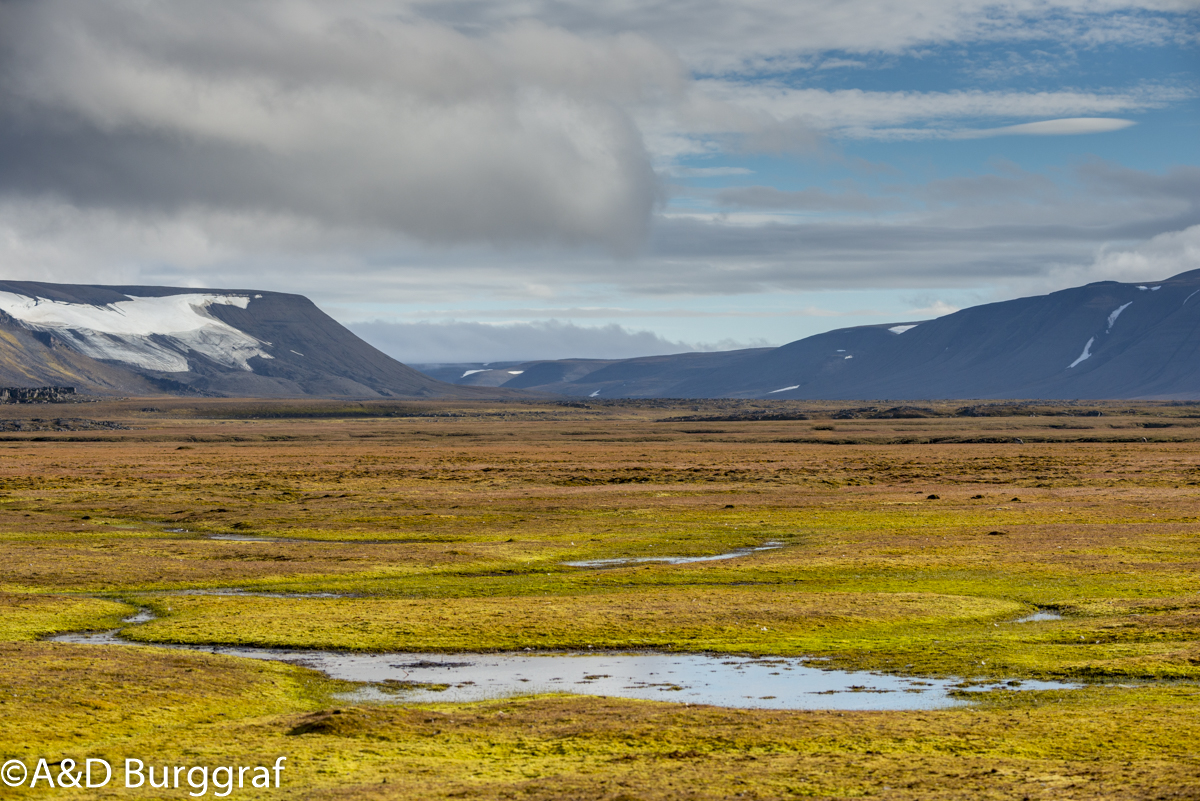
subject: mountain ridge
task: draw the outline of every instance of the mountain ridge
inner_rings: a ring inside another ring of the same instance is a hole
[[[238,397],[465,398],[516,396],[511,390],[460,387],[435,380],[393,359],[355,336],[302,295],[256,290],[201,289],[134,285],[78,285],[0,280],[0,384],[11,386],[71,385],[81,392],[105,395],[181,394]]]
[[[0,386],[72,386],[83,393],[137,395],[170,394],[227,397],[458,398],[515,399],[533,394],[599,398],[884,399],[1200,399],[1200,270],[1191,270],[1149,285],[1102,281],[1041,295],[975,306],[936,319],[835,329],[777,347],[617,359],[537,360],[496,366],[443,365],[422,373],[372,347],[300,295],[272,291],[0,281]]]
[[[902,400],[1047,398],[1200,399],[1200,270],[1191,270],[1148,285],[1103,281],[1041,295],[976,306],[931,320],[841,328],[801,339],[776,348],[605,361],[590,371],[579,371],[580,360],[574,360],[575,374],[568,380],[538,383],[530,365],[550,376],[556,362],[511,363],[506,369],[521,374],[498,385],[596,398],[641,397],[847,400],[871,398]]]

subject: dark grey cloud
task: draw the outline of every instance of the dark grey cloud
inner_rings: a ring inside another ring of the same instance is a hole
[[[643,239],[661,190],[629,106],[678,90],[686,78],[681,65],[668,53],[633,35],[595,42],[531,23],[473,38],[425,21],[339,16],[337,4],[217,0],[193,5],[154,0],[44,0],[0,4],[0,196],[55,198],[83,208],[126,209],[167,214],[194,207],[291,215],[319,226],[377,229],[429,243],[599,245],[618,252],[633,252]]]
[[[1138,170],[1098,159],[1090,159],[1077,168],[1076,173],[1081,181],[1087,185],[1108,195],[1142,199],[1176,199],[1184,201],[1193,207],[1200,207],[1200,167],[1189,165],[1176,165],[1160,173]]]
[[[1059,183],[1047,176],[1030,172],[1009,163],[1001,163],[996,172],[980,175],[963,175],[932,181],[912,192],[917,198],[939,206],[985,205],[992,206],[1003,203],[1019,202],[1024,203],[1042,203],[1062,196],[1062,189]],[[894,187],[895,190],[903,191],[910,188]]]
[[[687,305],[689,298],[821,289],[971,287],[1000,282],[1030,285],[1069,266],[1092,265],[1100,248],[1133,248],[1140,242],[1200,224],[1191,167],[1150,174],[1095,162],[1072,191],[1050,191],[1037,174],[1024,178],[1011,171],[939,183],[923,198],[920,187],[898,187],[897,196],[915,197],[913,209],[897,213],[851,213],[767,222],[753,209],[747,215],[666,216],[656,221],[646,250],[635,258],[613,260],[599,252],[514,249],[508,251],[416,248],[351,232],[334,239],[295,220],[227,213],[205,218],[196,226],[191,215],[141,224],[114,213],[81,211],[73,206],[0,203],[0,243],[7,243],[10,278],[95,282],[100,266],[117,282],[239,286],[247,284],[246,253],[270,253],[252,261],[254,278],[262,288],[288,288],[346,308],[348,319],[368,316],[349,307],[366,301],[459,309],[467,298],[486,299],[494,306],[550,305],[557,308],[626,305],[622,298],[675,296],[670,305]],[[35,244],[22,244],[21,231],[39,230]],[[136,259],[152,266],[127,266]]]
[[[1182,165],[1160,172],[1140,171],[1093,159],[1076,168],[1067,182],[1000,162],[993,173],[887,187],[890,196],[911,198],[909,209],[893,214],[866,212],[823,218],[746,222],[735,214],[668,218],[656,225],[649,252],[663,263],[688,264],[686,272],[649,271],[628,277],[645,294],[755,293],[816,288],[966,286],[1037,279],[1092,265],[1102,248],[1133,248],[1139,243],[1200,225],[1200,168]],[[833,194],[815,190],[788,192],[753,186],[724,189],[715,197],[729,209],[746,208],[821,210],[822,204],[850,206],[857,193]]]
[[[1082,247],[1090,251],[1103,242],[1140,240],[1200,222],[1199,215],[1185,215],[1169,220],[1143,220],[1109,224],[1099,228],[1048,223],[1044,225],[1006,224],[966,227],[914,222],[877,224],[842,222],[789,224],[773,223],[759,226],[727,225],[706,221],[670,220],[656,226],[653,242],[653,254],[662,258],[715,259],[750,258],[789,261],[802,271],[805,265],[825,259],[841,262],[860,259],[876,264],[881,279],[890,271],[886,254],[892,254],[891,262],[901,254],[926,258],[945,251],[954,259],[962,259],[978,247],[1007,245],[1034,247],[1046,253],[1064,253]]]
[[[890,191],[910,193],[923,200],[948,206],[994,205],[1016,202],[1026,203],[1044,216],[1047,206],[1070,203],[1084,214],[1095,216],[1105,206],[1121,206],[1123,216],[1155,214],[1159,203],[1176,202],[1195,208],[1200,206],[1200,167],[1189,165],[1175,165],[1161,172],[1138,170],[1092,157],[1068,170],[1065,179],[1029,171],[1009,162],[996,162],[994,172],[935,180],[919,187],[896,185],[890,187]]]

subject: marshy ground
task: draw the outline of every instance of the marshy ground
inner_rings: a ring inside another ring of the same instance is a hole
[[[1183,404],[926,404],[917,409],[839,403],[671,402],[485,404],[185,401],[155,399],[72,405],[72,427],[51,427],[48,406],[4,406],[0,439],[0,759],[135,757],[177,764],[257,764],[290,757],[284,789],[233,791],[238,797],[624,799],[695,798],[1083,799],[1200,798],[1200,406]],[[745,710],[578,696],[540,696],[462,704],[349,704],[336,698],[349,687],[299,667],[191,651],[46,642],[56,632],[113,628],[141,607],[158,616],[123,632],[140,643],[227,644],[363,651],[465,652],[588,648],[824,657],[830,667],[974,680],[1067,679],[1080,690],[991,692],[965,708],[900,713]],[[718,554],[780,542],[781,547],[726,560],[571,568],[570,561]],[[1062,619],[1015,622],[1037,610],[1055,610]],[[111,787],[92,797],[155,797]],[[13,797],[54,797],[51,790],[22,790]],[[229,590],[244,594],[181,594],[183,590]]]

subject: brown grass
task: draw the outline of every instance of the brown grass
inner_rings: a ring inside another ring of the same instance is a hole
[[[834,419],[851,404],[779,404],[771,408],[812,420],[676,419],[750,416],[771,405],[754,402],[634,402],[603,405],[186,401],[155,399],[72,405],[68,417],[127,426],[0,433],[0,756],[154,753],[194,763],[290,753],[296,782],[282,798],[676,798],[680,797],[1095,798],[1200,797],[1195,742],[1200,741],[1200,422],[1193,406],[1161,404],[990,405],[1001,416],[955,417],[963,404],[922,404],[934,417]],[[132,608],[121,601],[153,605],[163,616],[129,635],[154,641],[246,642],[355,649],[603,646],[825,655],[844,666],[978,677],[1034,675],[1100,678],[1109,683],[1051,694],[1003,693],[969,709],[926,713],[761,712],[564,696],[423,708],[335,706],[332,685],[298,668],[203,654],[42,644],[35,639],[68,628],[109,628]],[[578,559],[714,554],[775,540],[785,547],[729,561],[584,570],[561,564]],[[175,589],[218,587],[277,592],[336,592],[354,597],[327,600],[173,595]],[[1011,622],[1036,606],[1059,609],[1064,620],[1034,625]],[[57,417],[55,410],[24,406],[5,409],[12,420]],[[266,542],[214,540],[211,535],[265,538]]]

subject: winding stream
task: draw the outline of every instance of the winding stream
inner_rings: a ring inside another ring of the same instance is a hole
[[[565,566],[588,568],[619,567],[627,565],[654,562],[674,565],[701,562],[724,560],[747,556],[757,552],[779,549],[783,547],[783,543],[772,541],[756,547],[740,548],[730,552],[720,554],[703,556],[662,556],[640,557],[625,557],[563,562]]]

